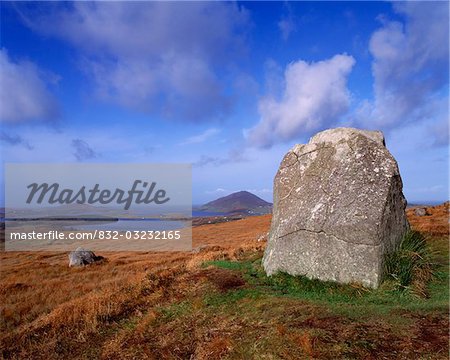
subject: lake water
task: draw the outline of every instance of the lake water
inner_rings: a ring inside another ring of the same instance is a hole
[[[184,221],[171,221],[156,219],[122,219],[118,221],[97,224],[79,225],[71,226],[72,229],[81,230],[91,230],[130,231],[155,231],[172,230],[181,229],[189,225],[191,223]]]
[[[192,217],[204,217],[221,216],[226,216],[226,214],[224,213],[215,212],[199,211],[192,211]]]

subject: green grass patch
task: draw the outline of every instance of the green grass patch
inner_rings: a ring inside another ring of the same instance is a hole
[[[252,263],[249,261],[237,261],[221,260],[217,260],[215,261],[208,261],[202,264],[202,267],[207,267],[212,265],[216,267],[229,270],[250,271],[251,271],[252,267]],[[257,259],[260,260],[260,258]]]
[[[177,318],[190,313],[192,310],[192,305],[190,301],[186,300],[181,302],[170,304],[171,305],[165,307],[161,307],[158,309],[161,315],[161,318],[165,321],[169,321],[172,319]]]
[[[261,263],[261,258],[254,260],[231,261],[223,260],[206,262],[203,266],[211,266],[239,272],[247,284],[244,288],[230,291],[225,294],[209,294],[205,299],[205,303],[211,306],[224,306],[238,302],[245,298],[256,298],[262,296],[287,297],[303,300],[319,305],[324,305],[334,313],[353,318],[370,317],[404,311],[425,312],[444,311],[448,308],[449,286],[448,257],[448,246],[446,250],[441,240],[432,239],[428,244],[424,237],[420,233],[410,232],[405,237],[396,253],[390,255],[386,265],[389,272],[387,279],[378,289],[370,289],[355,285],[338,284],[334,282],[311,279],[304,276],[293,276],[283,273],[279,273],[269,277],[265,273]],[[439,248],[439,252],[434,252],[434,247]],[[422,296],[426,288],[427,297]]]
[[[258,297],[262,295],[257,289],[248,288],[246,289],[238,289],[233,291],[229,291],[225,293],[218,293],[218,292],[207,294],[204,298],[204,305],[209,306],[216,307],[226,305],[233,305],[241,300],[245,298],[248,299],[253,299]]]

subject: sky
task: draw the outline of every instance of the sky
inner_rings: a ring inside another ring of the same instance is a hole
[[[149,2],[9,2],[1,1],[0,71],[1,170],[3,187],[4,162],[49,163],[192,163],[193,202],[200,204],[239,190],[248,190],[271,202],[273,179],[284,154],[297,143],[306,143],[312,135],[324,129],[345,126],[384,131],[387,146],[398,162],[407,200],[412,203],[448,200],[449,90],[449,6],[447,2]]]

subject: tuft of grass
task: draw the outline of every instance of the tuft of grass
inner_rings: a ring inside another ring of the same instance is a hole
[[[433,272],[435,267],[432,260],[432,255],[425,238],[420,232],[414,231],[408,231],[402,240],[397,250],[386,255],[384,263],[385,271],[385,279],[392,282],[395,290],[407,292],[420,297],[428,297],[427,285],[433,276]]]

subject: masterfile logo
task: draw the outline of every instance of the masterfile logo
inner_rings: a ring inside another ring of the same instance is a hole
[[[166,192],[163,188],[155,191],[156,182],[149,183],[145,181],[135,180],[130,190],[125,190],[118,188],[114,190],[104,189],[100,189],[100,185],[96,184],[92,189],[88,189],[83,185],[79,190],[75,190],[66,188],[60,189],[60,185],[57,183],[50,184],[46,183],[39,184],[34,182],[26,187],[31,190],[25,203],[31,204],[36,196],[36,203],[41,204],[46,200],[48,204],[70,204],[74,203],[79,204],[94,204],[98,203],[104,205],[114,203],[123,204],[125,210],[128,210],[134,201],[138,204],[149,204],[153,202],[159,205],[167,202],[171,199],[166,196]]]
[[[5,183],[6,250],[73,250],[74,246],[86,246],[95,250],[123,250],[150,251],[187,250],[191,249],[192,179],[190,164],[51,164],[10,164],[6,164]],[[58,236],[46,236],[57,232]]]

